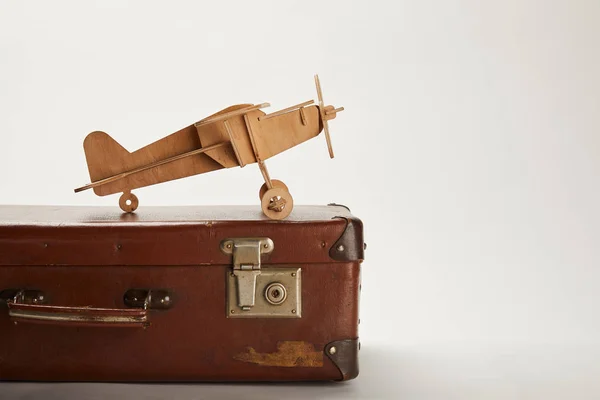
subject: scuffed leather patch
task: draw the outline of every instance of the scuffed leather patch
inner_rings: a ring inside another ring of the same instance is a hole
[[[323,352],[315,350],[315,348],[312,344],[300,341],[283,341],[277,343],[277,351],[273,353],[257,353],[254,348],[248,347],[245,352],[235,355],[234,359],[239,361],[257,364],[263,366],[288,367],[323,367]]]

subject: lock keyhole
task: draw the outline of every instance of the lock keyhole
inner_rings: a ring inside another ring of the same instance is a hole
[[[287,296],[287,290],[280,282],[275,282],[268,285],[265,291],[265,297],[267,301],[271,304],[276,305],[280,305],[286,300]]]

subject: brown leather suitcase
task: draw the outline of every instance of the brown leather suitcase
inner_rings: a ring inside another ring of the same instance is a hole
[[[297,206],[286,221],[267,220],[258,207],[148,207],[135,214],[122,214],[113,208],[29,206],[0,206],[0,380],[79,381],[261,381],[350,380],[358,375],[358,326],[360,271],[364,248],[362,223],[343,206]]]

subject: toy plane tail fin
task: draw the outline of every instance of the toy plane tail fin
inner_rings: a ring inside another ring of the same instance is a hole
[[[128,168],[130,153],[110,136],[104,132],[100,131],[96,131],[89,134],[84,141],[84,148],[90,176],[92,182],[100,180],[123,172],[123,168]]]

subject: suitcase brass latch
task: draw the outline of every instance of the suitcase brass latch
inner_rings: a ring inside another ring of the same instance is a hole
[[[221,244],[221,248],[225,253],[233,255],[233,274],[237,281],[238,306],[245,311],[249,311],[255,304],[255,298],[256,282],[257,276],[261,274],[261,255],[271,253],[274,247],[273,241],[269,238],[240,238],[224,240]]]
[[[300,286],[300,268],[261,268],[261,261],[262,255],[271,253],[274,249],[274,243],[270,238],[264,237],[257,238],[232,238],[223,240],[220,245],[222,251],[226,254],[232,254],[233,268],[227,274],[227,316],[232,318],[241,317],[272,317],[297,318],[301,317]]]

